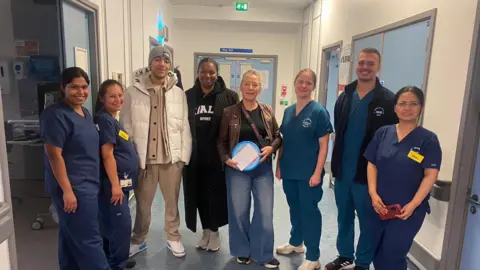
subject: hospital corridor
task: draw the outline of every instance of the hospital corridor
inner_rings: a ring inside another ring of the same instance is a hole
[[[393,1],[371,0],[0,0],[0,119],[4,124],[0,132],[0,270],[239,270],[246,269],[315,270],[471,270],[480,268],[480,0],[415,0]]]

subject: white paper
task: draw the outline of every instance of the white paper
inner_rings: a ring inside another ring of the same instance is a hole
[[[234,161],[238,162],[237,167],[241,172],[259,157],[259,154],[252,145],[248,144],[246,144],[233,158]]]
[[[82,48],[76,47],[74,47],[74,56],[75,66],[80,68],[84,70],[85,72],[89,73],[89,61],[88,54],[87,50]]]

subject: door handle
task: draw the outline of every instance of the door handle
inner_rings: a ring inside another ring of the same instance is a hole
[[[472,196],[468,198],[468,202],[471,204],[478,206],[480,206],[480,202],[478,197],[479,196],[475,194],[473,195]]]

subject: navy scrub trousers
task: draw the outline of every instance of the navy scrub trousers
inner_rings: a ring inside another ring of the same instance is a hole
[[[386,205],[399,204],[403,207],[413,199],[423,181],[425,169],[440,169],[442,158],[442,151],[436,135],[422,127],[418,127],[399,142],[396,130],[396,124],[379,128],[364,154],[367,160],[377,167],[377,193]],[[407,220],[395,219],[384,221],[375,213],[373,220],[376,239],[377,249],[373,262],[376,270],[407,270],[406,257],[412,245],[415,236],[421,228],[426,215],[430,210],[428,203],[429,195],[416,209]],[[408,156],[412,151],[424,157],[421,162],[416,161]]]
[[[139,161],[134,146],[127,133],[119,122],[110,114],[101,109],[97,114],[95,121],[99,130],[99,135],[100,147],[107,143],[113,144],[114,148],[113,154],[117,168],[117,174],[120,181],[127,179],[132,180],[132,186],[122,188],[124,192],[124,197],[121,204],[114,205],[111,201],[112,194],[111,193],[112,187],[102,162],[101,169],[102,188],[99,196],[100,214],[100,225],[103,238],[105,243],[104,248],[107,257],[112,270],[120,270],[124,268],[129,258],[130,238],[132,230],[132,223],[129,206],[128,207],[129,191],[135,188],[138,176]]]
[[[355,178],[358,159],[366,131],[368,112],[368,106],[373,98],[373,90],[361,99],[356,89],[353,94],[349,118],[347,124],[344,141],[344,152],[342,156],[342,171],[341,176],[336,178],[334,190],[338,214],[337,220],[338,224],[337,247],[340,257],[352,260],[355,260],[355,265],[368,269],[372,261],[375,252],[374,248],[372,226],[371,222],[373,215],[371,204],[371,200],[368,191],[368,185],[356,183]],[[360,234],[356,252],[354,246],[354,230],[355,210],[359,220],[360,230]]]
[[[106,193],[100,194],[99,198],[100,212],[100,225],[104,243],[104,250],[112,270],[121,270],[124,268],[129,257],[130,237],[132,229],[132,224],[129,206],[128,205],[129,192],[125,190],[123,200],[121,204],[114,205],[110,202],[111,196],[106,195]],[[106,181],[110,181],[107,178]]]
[[[53,173],[48,157],[45,154],[45,181],[47,192],[51,197],[59,218],[58,250],[59,266],[60,270],[106,270],[110,268],[103,250],[103,245],[99,229],[99,218],[98,195],[100,188],[99,178],[100,172],[100,155],[98,146],[99,136],[91,116],[84,107],[83,111],[86,117],[80,115],[64,102],[60,102],[47,108],[40,117],[40,134],[45,144],[49,144],[62,149],[62,154],[65,163],[67,175],[77,200],[77,208],[75,213],[65,213],[64,207],[63,193]]]
[[[324,172],[321,174],[322,181],[318,186],[310,187],[309,183],[310,179],[314,172],[317,165],[318,154],[320,149],[319,139],[332,132],[333,129],[330,120],[329,114],[323,106],[312,100],[297,116],[296,113],[296,105],[292,105],[285,110],[284,116],[280,130],[283,136],[283,153],[280,159],[280,166],[281,176],[283,180],[283,187],[290,210],[291,232],[289,243],[294,246],[298,246],[304,243],[307,249],[306,255],[306,259],[310,261],[317,261],[320,256],[320,251],[319,247],[320,243],[322,226],[322,216],[317,204],[322,200],[323,192],[322,188]]]

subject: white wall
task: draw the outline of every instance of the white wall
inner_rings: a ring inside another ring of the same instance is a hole
[[[443,163],[440,178],[446,180],[452,180],[453,167],[457,141],[470,53],[477,0],[466,0],[459,2],[448,0],[407,0],[401,1],[367,0],[323,0],[322,5],[320,41],[320,48],[327,45],[343,40],[344,45],[351,43],[352,36],[363,33],[435,8],[438,8],[429,77],[423,126],[437,133],[440,140],[443,152]],[[437,258],[441,258],[442,243],[448,204],[431,199],[432,213],[427,219],[416,240],[434,254]]]
[[[263,55],[278,55],[277,92],[276,116],[279,122],[281,121],[283,114],[284,107],[279,105],[280,95],[280,89],[283,84],[287,85],[287,90],[288,94],[285,100],[291,100],[294,73],[297,71],[298,67],[295,54],[297,46],[297,33],[296,29],[290,32],[279,32],[279,27],[274,24],[265,26],[265,24],[244,22],[240,23],[232,22],[223,22],[221,25],[215,22],[203,21],[195,21],[195,23],[188,22],[184,23],[180,22],[176,22],[176,35],[175,46],[176,60],[180,67],[182,74],[183,84],[186,90],[193,86],[195,76],[194,57],[194,52],[209,53],[220,53],[220,48],[246,48],[253,49],[254,54]]]
[[[171,13],[171,3],[167,0],[89,0],[98,6],[100,11],[99,18],[100,60],[101,60],[102,80],[112,77],[112,73],[123,73],[126,85],[130,85],[132,80],[131,75],[134,70],[146,66],[149,50],[149,36],[157,37],[158,33],[158,18],[162,17],[164,22],[168,27],[173,28],[173,23]],[[170,40],[165,43],[171,46],[174,35],[174,31],[171,30]]]

